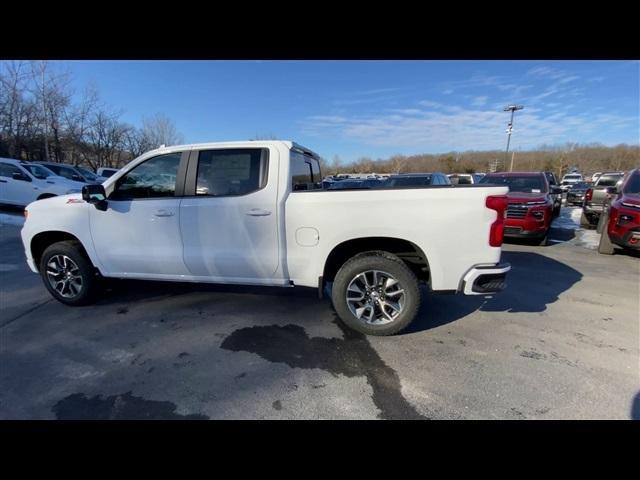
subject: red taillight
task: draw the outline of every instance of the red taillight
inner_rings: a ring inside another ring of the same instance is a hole
[[[27,209],[24,209],[23,213],[26,220],[28,217],[28,215],[29,213]]]
[[[585,201],[591,201],[592,199],[593,194],[593,190],[594,189],[590,188],[586,190],[585,195]]]
[[[496,219],[492,224],[490,230],[489,243],[491,247],[499,247],[503,244],[504,220],[508,203],[507,196],[489,196],[486,200],[486,207],[497,212]]]

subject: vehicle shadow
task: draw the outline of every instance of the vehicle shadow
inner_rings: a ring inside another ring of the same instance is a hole
[[[479,296],[444,296],[432,294],[427,295],[416,319],[404,333],[411,333],[432,329],[458,320],[476,311],[517,313],[522,312],[543,312],[549,304],[556,302],[560,295],[582,279],[582,274],[564,263],[533,252],[506,252],[502,253],[502,261],[510,263],[512,269],[507,275],[507,286],[502,292],[490,298]]]
[[[511,264],[512,268],[507,277],[507,288],[493,297],[425,294],[423,303],[416,319],[404,333],[409,334],[438,327],[461,319],[476,311],[517,313],[518,312],[543,312],[549,304],[556,302],[561,294],[569,289],[582,278],[582,274],[564,263],[533,252],[503,252],[502,260]],[[203,284],[104,279],[106,289],[97,305],[125,305],[132,302],[191,295],[201,293],[224,294],[249,294],[282,298],[282,302],[273,298],[277,302],[284,303],[298,312],[302,324],[317,317],[318,307],[332,309],[329,299],[318,300],[317,290],[309,288],[289,288],[209,284]]]

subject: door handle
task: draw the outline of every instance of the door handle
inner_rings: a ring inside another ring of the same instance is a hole
[[[174,212],[172,212],[165,210],[159,210],[154,213],[154,215],[157,217],[169,217],[174,216]]]
[[[271,214],[271,211],[269,211],[261,209],[254,208],[245,213],[250,216],[267,216]]]
[[[5,180],[0,179],[0,183],[7,183],[7,181]]]

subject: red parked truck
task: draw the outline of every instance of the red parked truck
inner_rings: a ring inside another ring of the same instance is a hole
[[[619,188],[612,187],[609,193],[613,196],[607,209],[606,205],[601,220],[602,229],[598,252],[604,254],[613,254],[616,246],[636,250],[640,249],[640,167],[628,172]]]
[[[548,234],[553,217],[554,203],[552,196],[561,193],[560,188],[550,186],[546,175],[542,172],[496,172],[485,175],[479,183],[484,184],[505,185],[509,187],[508,198],[508,207],[505,220],[504,237],[520,238],[529,239],[540,245],[546,245]]]

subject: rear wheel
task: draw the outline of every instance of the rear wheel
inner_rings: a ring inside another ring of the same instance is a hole
[[[62,303],[73,306],[89,304],[93,301],[98,281],[95,269],[78,242],[70,241],[62,241],[50,245],[43,253],[40,264],[40,272],[45,286],[54,298]]]
[[[380,251],[371,251],[354,257],[347,261],[336,274],[332,290],[332,302],[339,317],[346,325],[355,330],[368,335],[390,335],[400,332],[412,322],[417,314],[421,301],[421,294],[417,278],[404,262],[391,253]]]

